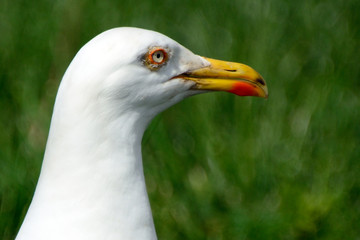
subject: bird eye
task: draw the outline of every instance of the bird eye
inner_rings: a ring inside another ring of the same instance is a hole
[[[163,62],[165,59],[165,54],[163,50],[158,50],[154,51],[151,55],[151,57],[154,63],[159,64],[163,63]]]
[[[144,61],[147,67],[151,70],[156,70],[158,69],[165,64],[168,59],[168,54],[166,50],[162,48],[157,47],[150,49],[150,50],[145,56],[145,61]]]

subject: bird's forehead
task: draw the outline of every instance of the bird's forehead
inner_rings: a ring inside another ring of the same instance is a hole
[[[142,52],[147,51],[150,47],[157,46],[163,47],[171,49],[176,47],[180,45],[170,38],[166,36],[159,33],[148,30],[139,29],[135,28],[130,28],[125,27],[121,28],[116,28],[103,33],[104,34],[99,35],[99,40],[104,43],[105,47],[111,50],[116,51],[127,52],[127,54],[138,54]]]
[[[134,63],[138,65],[139,61],[154,47],[160,47],[168,51],[170,57],[169,62],[176,63],[176,64],[167,64],[173,68],[166,68],[178,71],[178,72],[190,70],[204,66],[207,64],[205,60],[194,54],[189,50],[170,38],[160,33],[148,30],[133,28],[122,27],[109,30],[99,35],[86,44],[80,52],[78,58],[87,63],[87,66],[92,65],[99,67],[98,61],[107,62],[105,69],[107,71],[113,71],[117,69],[121,66],[127,66]]]

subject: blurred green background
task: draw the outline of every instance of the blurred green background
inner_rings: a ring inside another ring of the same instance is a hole
[[[156,227],[159,239],[360,239],[360,0],[299,1],[281,0],[259,0],[145,1],[39,0],[35,1],[17,0],[0,0],[0,238],[5,240],[14,238],[30,203],[40,170],[53,105],[59,83],[66,68],[80,47],[96,35],[107,29],[120,26],[135,26],[162,32],[198,54],[219,59],[243,62],[253,67],[261,73],[269,85],[269,99],[243,98],[226,93],[203,94],[186,100],[169,109],[153,120],[143,139],[143,154],[146,179]]]

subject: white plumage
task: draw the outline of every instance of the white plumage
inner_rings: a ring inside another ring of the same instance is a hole
[[[141,140],[146,127],[154,116],[170,106],[191,95],[208,90],[224,90],[244,95],[267,96],[266,85],[261,83],[262,78],[254,71],[239,73],[237,78],[227,76],[241,70],[225,69],[223,73],[216,73],[218,77],[210,76],[216,61],[198,56],[164,35],[151,31],[133,28],[116,28],[103,33],[93,39],[80,50],[65,73],[58,91],[41,173],[32,202],[16,239],[21,240],[53,240],[58,239],[75,240],[107,239],[142,240],[157,239],[144,179],[141,151]],[[255,90],[250,94],[241,94],[234,88],[235,81]],[[219,87],[219,80],[224,80],[228,89]]]

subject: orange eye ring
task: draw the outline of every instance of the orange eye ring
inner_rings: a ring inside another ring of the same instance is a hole
[[[151,50],[148,56],[149,62],[152,64],[160,65],[164,63],[167,59],[167,53],[164,49],[158,48]]]
[[[153,47],[149,49],[149,50],[145,55],[143,59],[144,64],[152,71],[156,71],[166,64],[166,63],[169,59],[170,54],[168,50],[160,47]]]

